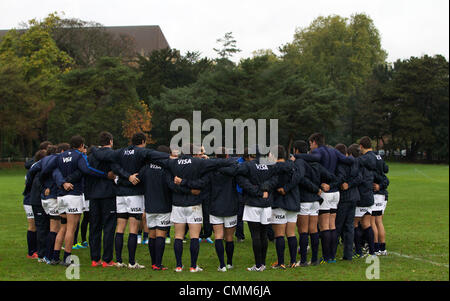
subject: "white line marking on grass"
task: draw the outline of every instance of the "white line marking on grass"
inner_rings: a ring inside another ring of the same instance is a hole
[[[440,181],[426,174],[417,168],[413,169],[418,173],[422,175],[431,180],[436,181]]]
[[[425,262],[438,266],[443,266],[447,268],[449,268],[449,265],[447,264],[438,263],[424,259],[407,255],[394,252],[390,251],[388,251],[388,254],[391,254],[402,257],[416,260]]]

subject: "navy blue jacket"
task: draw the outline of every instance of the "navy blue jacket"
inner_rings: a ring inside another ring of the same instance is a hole
[[[113,180],[103,178],[94,176],[87,175],[84,179],[85,187],[84,191],[86,199],[91,200],[97,199],[114,198],[116,197],[117,190],[117,186]],[[97,158],[102,158],[112,151],[112,149],[107,147],[102,147],[98,148],[92,148],[89,156],[88,157],[88,161],[91,166],[96,169],[102,171],[106,174],[114,169],[113,166],[117,166],[116,170],[122,168],[116,163],[112,163],[108,161],[104,160],[100,160]]]
[[[339,188],[343,183],[348,183],[348,189],[344,190],[340,189],[340,203],[355,203],[360,200],[360,196],[358,188],[362,181],[362,175],[360,170],[358,161],[357,160],[351,165],[344,164],[340,163],[338,164],[336,173],[338,181]]]
[[[161,213],[169,213],[172,209],[172,190],[169,188],[171,180],[173,182],[173,178],[171,179],[167,171],[157,164],[150,163],[145,165],[140,171],[138,177],[143,184],[145,193],[144,192],[145,200],[145,212],[150,214]],[[126,185],[132,185],[128,180]]]
[[[88,160],[86,155],[77,150],[69,150],[57,155],[56,159],[52,161],[42,170],[41,174],[41,178],[53,172],[54,168],[58,168],[61,173],[62,177],[55,178],[58,189],[58,196],[71,195],[81,195],[83,192],[83,186],[82,179],[78,178],[76,181],[72,181],[74,188],[73,190],[67,191],[62,188],[62,186],[66,181],[65,177],[69,176],[78,170],[85,175],[90,175],[100,177],[107,178],[107,174],[104,172],[96,169],[89,165]]]
[[[295,157],[297,158],[301,158],[309,162],[318,162],[324,167],[331,173],[334,174],[336,173],[336,169],[338,162],[346,164],[352,164],[355,158],[351,157],[347,157],[341,153],[336,149],[325,146],[320,146],[309,153],[311,154],[296,154]],[[335,192],[339,191],[339,187],[326,183],[330,185],[330,190],[327,192]]]
[[[58,188],[55,179],[57,177],[55,174],[55,170],[60,171],[56,169],[55,169],[51,177],[46,177],[42,184],[43,185],[41,194],[41,198],[44,200],[49,199],[53,199],[57,198],[58,190]],[[55,163],[52,162],[57,159],[57,154],[52,154],[52,155],[44,157],[41,161],[42,169],[48,168],[46,167],[50,165]],[[44,192],[48,187],[50,190],[50,194],[47,196],[45,196]]]
[[[38,206],[42,206],[41,197],[41,187],[42,189],[40,178],[41,167],[42,159],[32,165],[28,171],[26,177],[26,182],[25,189],[23,193],[24,196],[29,195],[29,199],[27,201],[31,205]]]
[[[277,162],[275,166],[278,170],[278,183],[274,189],[283,188],[285,192],[285,195],[280,194],[276,189],[274,195],[274,201],[272,207],[275,208],[281,208],[289,211],[300,212],[300,195],[299,184],[303,176],[293,161],[289,160],[284,162]]]
[[[157,164],[162,160],[169,159],[169,154],[146,148],[138,147],[134,145],[121,149],[115,151],[110,149],[102,152],[96,151],[92,152],[93,156],[100,161],[106,161],[112,163],[117,163],[117,165],[112,165],[111,168],[115,174],[127,181],[132,174],[139,173],[140,169],[147,163],[151,162]],[[144,195],[144,186],[141,182],[136,185],[131,186],[122,184],[125,182],[123,181],[118,181],[117,196],[127,196]]]
[[[357,207],[371,207],[374,203],[374,197],[373,184],[375,179],[376,169],[376,161],[375,154],[370,151],[365,154],[357,158],[362,176],[362,182],[358,187],[360,194],[360,199],[357,203]]]
[[[387,172],[388,174],[389,169],[388,165],[385,162],[380,155],[373,153],[375,155],[376,161],[376,170],[375,183],[380,185],[380,190],[374,193],[377,194],[381,194],[387,196],[388,192],[387,193],[387,188],[389,185],[389,180],[386,175]]]
[[[238,171],[238,164],[231,165],[233,166],[219,168],[218,170],[209,173],[210,185],[210,214],[219,217],[226,217],[238,215],[239,203],[238,192],[236,188],[236,181],[235,177]]]
[[[278,182],[277,169],[274,165],[268,165],[260,163],[258,159],[253,159],[255,160],[247,161],[239,165],[238,172],[236,179],[238,184],[243,190],[243,200],[246,205],[250,206],[263,208],[272,207],[274,191],[273,190],[276,186]],[[268,198],[263,198],[263,192],[268,191]]]
[[[299,183],[300,201],[302,203],[316,202],[321,202],[322,198],[318,194],[320,187],[321,182],[320,181],[321,177],[317,170],[311,166],[311,164],[300,158],[295,159],[295,164],[301,175],[301,179]]]
[[[177,159],[167,161],[167,168],[171,181],[176,176],[182,179],[181,185],[170,186],[173,190],[172,197],[172,202],[173,206],[186,207],[202,204],[204,195],[194,195],[191,193],[191,189],[204,189],[208,184],[208,177],[205,177],[205,174],[218,168],[230,166],[236,163],[233,159],[203,159],[194,157],[187,155],[183,155]]]

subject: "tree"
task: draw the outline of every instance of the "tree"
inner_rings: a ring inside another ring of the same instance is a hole
[[[151,113],[148,108],[148,105],[144,101],[140,101],[140,107],[134,108],[135,107],[128,108],[124,121],[122,121],[123,136],[128,139],[131,145],[131,140],[134,134],[138,132],[143,132],[147,137],[146,141],[149,143],[153,143],[153,140],[151,138],[150,132],[152,128],[151,119]]]
[[[105,27],[101,24],[96,22],[89,22],[74,18],[68,19],[64,19],[58,18],[54,28],[52,32],[52,36],[59,48],[69,54],[74,60],[76,65],[81,67],[94,66],[98,59],[102,57],[119,57],[125,62],[129,62],[133,60],[135,56],[135,42],[133,37],[124,34],[116,35],[106,31]]]
[[[339,137],[341,142],[350,143],[355,141],[357,129],[355,125],[356,113],[355,107],[361,100],[362,90],[364,85],[375,67],[384,63],[387,55],[381,47],[381,41],[379,33],[372,20],[366,14],[353,14],[350,19],[338,16],[318,17],[308,27],[297,29],[293,41],[280,48],[284,59],[297,67],[306,80],[316,84],[323,88],[332,87],[336,89],[345,97],[336,112],[340,118],[337,126],[345,130],[332,132],[332,136]],[[343,133],[350,133],[344,136]]]
[[[216,43],[220,43],[222,47],[220,49],[218,48],[213,48],[213,49],[219,56],[220,60],[230,60],[231,56],[232,58],[235,53],[241,52],[241,49],[237,48],[236,44],[237,42],[234,38],[232,34],[232,32],[226,32],[223,38],[216,39]]]
[[[122,121],[126,120],[128,110],[142,110],[136,91],[136,73],[130,68],[122,64],[119,58],[109,58],[105,57],[98,60],[96,66],[82,69],[76,69],[60,76],[61,83],[54,92],[55,107],[51,112],[49,120],[49,138],[53,141],[65,141],[77,133],[84,136],[88,145],[97,143],[98,132],[104,130],[112,132],[116,146],[126,146],[129,140],[123,136]]]
[[[58,83],[58,76],[69,71],[73,65],[73,59],[58,48],[51,36],[58,18],[55,14],[51,14],[41,22],[34,19],[29,21],[27,30],[10,30],[2,39],[0,43],[0,76],[2,83],[2,89],[0,89],[0,97],[4,111],[2,109],[2,143],[20,146],[15,152],[25,156],[30,156],[34,145],[38,144],[40,140],[47,140],[47,120],[49,112],[54,105],[50,96],[51,92]],[[4,124],[14,127],[6,136],[4,131],[8,127]],[[14,116],[13,121],[9,118]]]
[[[148,101],[150,95],[158,98],[165,88],[173,88],[185,86],[195,82],[200,74],[209,70],[212,68],[212,62],[206,58],[200,58],[199,52],[189,52],[182,56],[178,50],[167,48],[166,49],[156,50],[147,55],[138,57],[138,70],[140,75],[138,81],[137,90],[141,99]]]
[[[426,55],[420,58],[413,57],[395,62],[392,83],[392,92],[395,99],[392,108],[392,130],[393,142],[408,150],[408,158],[413,161],[419,151],[426,151],[429,161],[434,153],[440,159],[448,159],[448,132],[449,110],[449,63],[443,56],[439,55],[432,57]]]

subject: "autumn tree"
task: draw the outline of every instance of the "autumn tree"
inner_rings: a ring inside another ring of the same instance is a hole
[[[143,101],[140,101],[139,106],[135,107],[128,108],[125,116],[125,120],[122,121],[122,125],[123,131],[122,133],[124,137],[128,139],[130,144],[132,138],[134,134],[138,132],[142,132],[146,135],[146,139],[147,143],[154,143],[151,137],[150,132],[152,128],[151,119],[152,116],[147,104]]]

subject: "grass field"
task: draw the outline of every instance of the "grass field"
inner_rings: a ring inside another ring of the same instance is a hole
[[[388,256],[380,258],[380,279],[385,281],[398,280],[408,281],[417,280],[449,280],[449,169],[447,165],[392,164],[390,170],[389,200],[384,220],[386,231]],[[213,244],[201,243],[198,264],[204,268],[204,272],[195,274],[187,272],[178,273],[172,272],[175,264],[173,244],[167,245],[163,263],[171,269],[161,272],[157,272],[150,269],[138,270],[107,268],[108,269],[90,267],[89,249],[76,250],[72,252],[81,259],[80,280],[177,280],[181,281],[192,280],[251,281],[255,280],[271,281],[366,280],[366,270],[369,266],[363,258],[352,262],[344,262],[339,259],[337,263],[313,267],[290,269],[283,271],[268,269],[262,273],[248,272],[244,269],[253,264],[250,235],[247,228],[245,242],[235,244],[234,269],[224,273],[217,272],[218,262]],[[26,259],[26,217],[23,209],[21,193],[23,189],[25,171],[21,169],[3,170],[0,174],[0,280],[66,280],[64,267],[39,264],[34,260]],[[148,246],[139,245],[136,257],[140,263],[149,266]],[[274,243],[269,243],[267,263],[275,262],[276,256]],[[185,266],[189,266],[189,243],[184,245],[183,262]],[[127,260],[127,249],[124,245],[123,257]],[[342,250],[339,246],[337,258],[341,258]],[[286,248],[286,259],[289,254]]]

